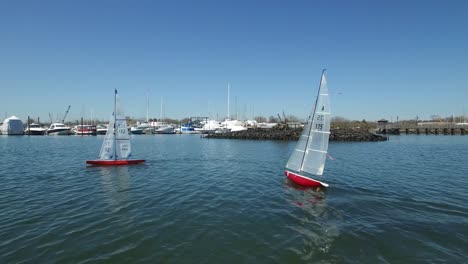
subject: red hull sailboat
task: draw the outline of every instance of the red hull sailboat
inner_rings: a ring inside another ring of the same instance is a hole
[[[86,164],[100,166],[111,166],[126,165],[130,165],[137,164],[145,162],[145,160],[140,160],[135,159],[131,160],[90,160],[86,161]]]
[[[309,178],[310,177],[303,176],[299,174],[291,172],[286,170],[285,173],[285,174],[289,179],[295,183],[305,187],[328,187],[329,185],[320,181]]]
[[[114,101],[114,112],[109,124],[100,153],[99,159],[86,161],[86,164],[100,166],[110,166],[129,165],[142,163],[146,160],[138,159],[131,159],[131,145],[130,138],[125,117],[120,105],[120,101],[118,95],[117,90],[115,90]]]
[[[309,117],[308,122],[304,127],[303,131],[285,167],[285,175],[292,181],[300,185],[308,187],[328,187],[329,185],[321,181],[311,178],[320,177],[323,173],[328,147],[328,143],[330,132],[330,109],[329,96],[327,84],[325,77],[325,70],[323,70],[316,100],[312,113]]]

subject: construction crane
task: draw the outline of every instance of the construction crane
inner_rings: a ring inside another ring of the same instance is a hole
[[[62,120],[63,125],[65,123],[65,119],[71,107],[71,105],[69,105],[66,111]]]

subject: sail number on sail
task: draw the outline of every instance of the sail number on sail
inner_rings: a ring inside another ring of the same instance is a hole
[[[316,123],[315,128],[317,130],[323,130],[323,123]],[[318,121],[323,122],[324,120],[324,115],[317,115],[316,121]]]
[[[104,151],[107,153],[110,153],[111,151],[111,143],[113,142],[107,141],[105,143],[105,147]]]

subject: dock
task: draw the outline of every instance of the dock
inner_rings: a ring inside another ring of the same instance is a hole
[[[383,122],[378,122],[378,126],[377,133],[382,134],[388,134],[393,135],[404,134],[408,135],[412,134],[417,135],[466,135],[468,132],[468,124],[453,123],[445,122],[397,122],[393,123]]]

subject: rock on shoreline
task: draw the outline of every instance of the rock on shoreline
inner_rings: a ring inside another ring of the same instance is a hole
[[[258,140],[295,140],[297,141],[302,131],[302,128],[289,128],[283,125],[278,125],[270,129],[258,128],[252,128],[247,130],[234,132],[229,132],[217,134],[210,134],[205,137],[209,138],[237,139]],[[364,141],[384,141],[389,139],[385,136],[374,134],[362,129],[344,128],[332,128],[329,141],[359,142]]]

